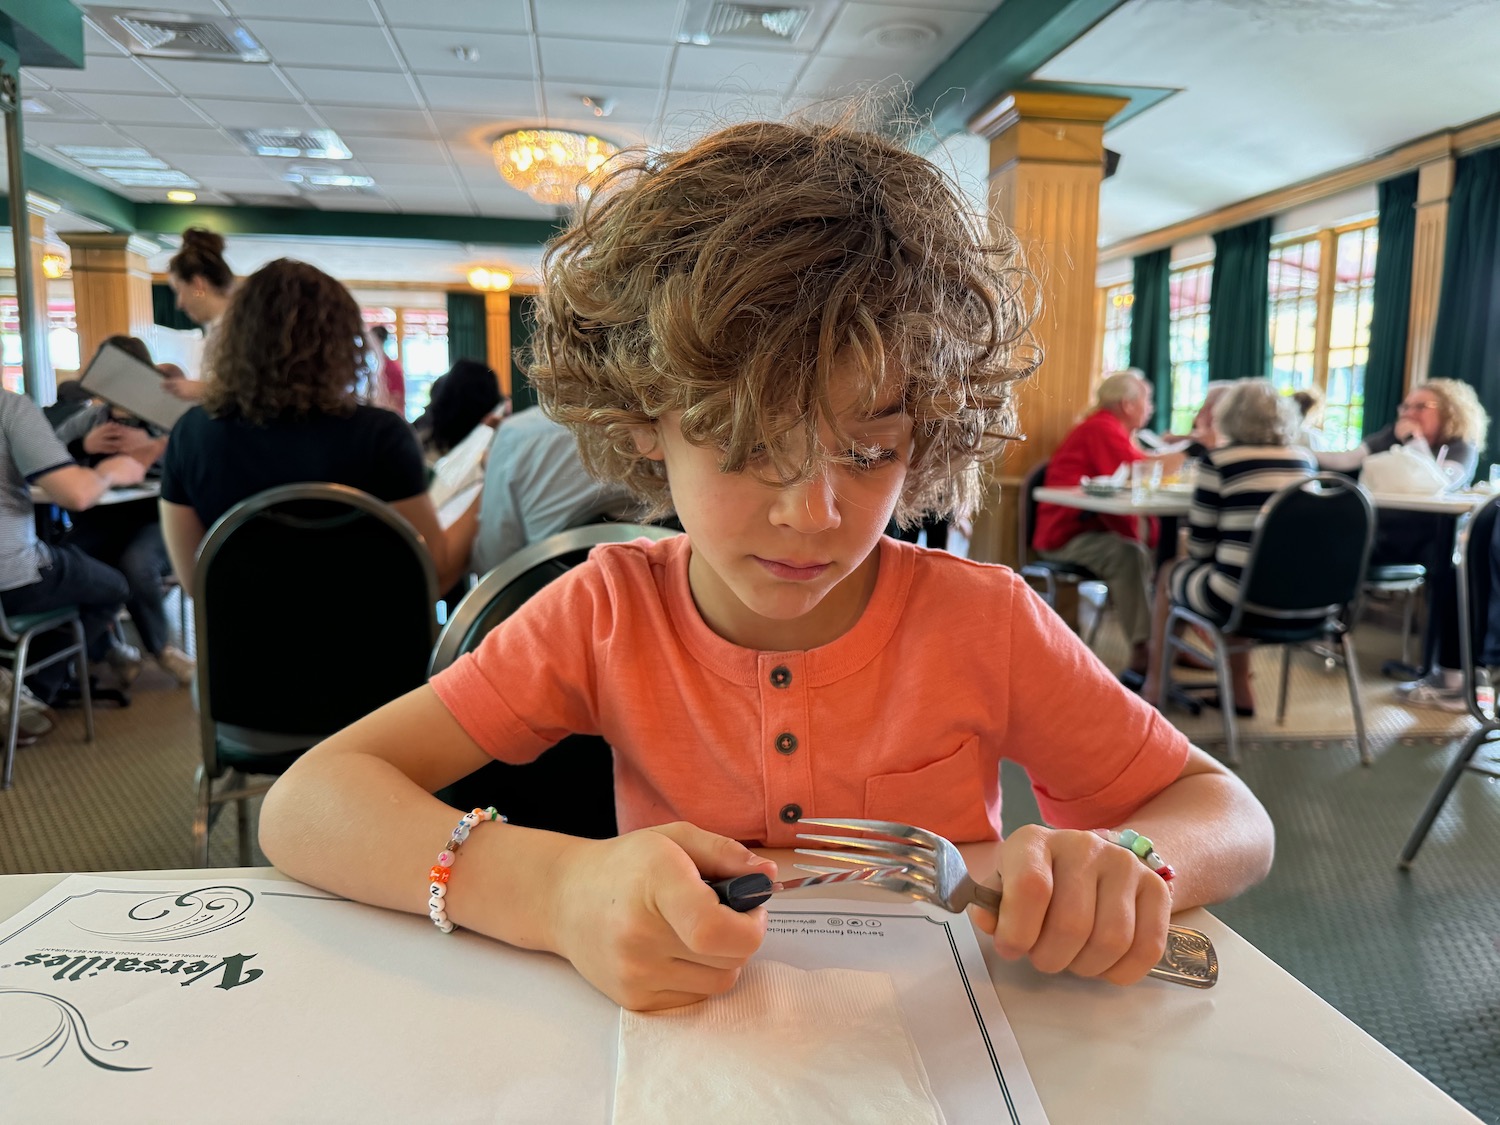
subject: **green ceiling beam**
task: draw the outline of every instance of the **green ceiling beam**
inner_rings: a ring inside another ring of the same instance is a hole
[[[22,65],[31,66],[83,68],[85,59],[82,12],[67,0],[0,0],[0,34],[18,49]]]
[[[102,223],[116,231],[131,232],[136,229],[136,203],[69,171],[58,167],[28,152],[23,154],[23,172],[26,190],[52,199],[80,216]]]
[[[1024,83],[1040,68],[1127,0],[1006,0],[913,92],[913,110],[931,118],[931,130],[940,138],[961,131],[969,119],[1004,94]]]
[[[1055,93],[1126,98],[1129,103],[1105,123],[1105,130],[1113,129],[1179,92],[1182,88],[1132,86],[1031,80],[1021,84],[1015,89]]]
[[[257,234],[282,236],[402,239],[518,245],[538,245],[562,229],[559,223],[540,220],[435,215],[324,211],[300,208],[207,206],[141,203],[135,205],[136,230],[146,233],[179,233],[190,226],[203,226],[223,234]]]

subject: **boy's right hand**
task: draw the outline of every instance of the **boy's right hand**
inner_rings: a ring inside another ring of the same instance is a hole
[[[634,832],[609,840],[587,842],[569,852],[554,908],[553,947],[597,988],[626,1009],[653,1010],[687,1005],[730,989],[764,937],[768,916],[763,906],[742,914],[723,906],[703,878],[725,878],[762,870],[775,879],[775,863],[758,857],[737,842],[682,822]]]

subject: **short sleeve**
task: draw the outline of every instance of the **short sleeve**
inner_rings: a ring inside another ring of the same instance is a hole
[[[0,416],[11,458],[23,477],[32,482],[51,471],[75,463],[65,444],[58,438],[39,407],[29,399],[17,394],[6,394],[4,412]]]
[[[533,760],[544,750],[570,734],[598,734],[596,653],[607,645],[613,626],[612,600],[600,566],[587,560],[542,589],[513,614],[490,631],[474,652],[462,656],[430,680],[435,693],[473,740],[490,755],[515,765]]]
[[[427,472],[419,442],[410,425],[392,411],[369,407],[374,425],[378,427],[375,443],[376,457],[374,462],[376,475],[369,490],[380,499],[390,502],[406,500],[425,492],[427,487]]]
[[[191,468],[199,445],[201,429],[200,420],[205,417],[201,407],[194,407],[182,415],[173,427],[162,462],[161,499],[177,505],[190,506],[194,503],[187,484],[191,478]]]
[[[1138,696],[1128,691],[1082,641],[1029,587],[1016,580],[1012,599],[1007,731],[1004,754],[1028,771],[1043,818],[1054,827],[1085,829],[1118,825],[1177,778],[1188,758],[1188,739]]]

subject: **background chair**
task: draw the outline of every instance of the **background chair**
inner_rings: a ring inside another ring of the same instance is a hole
[[[1359,595],[1373,539],[1374,519],[1370,500],[1358,486],[1341,474],[1323,473],[1280,490],[1265,503],[1256,519],[1239,593],[1226,622],[1222,626],[1182,605],[1172,604],[1164,631],[1158,670],[1164,698],[1173,689],[1170,672],[1177,651],[1199,652],[1189,641],[1175,634],[1178,621],[1195,625],[1211,640],[1221,710],[1224,717],[1227,762],[1234,767],[1241,763],[1228,654],[1248,650],[1258,644],[1278,644],[1284,647],[1277,711],[1278,724],[1284,720],[1291,647],[1338,641],[1346,674],[1361,764],[1370,765],[1354,652],[1346,623],[1347,609]]]
[[[606,838],[616,834],[612,752],[603,737],[574,734],[548,749],[534,762],[520,766],[494,761],[436,794],[456,808],[497,806],[513,823],[590,838]],[[496,625],[507,618],[540,589],[585,559],[597,544],[629,541],[643,537],[661,539],[678,533],[672,529],[649,525],[602,523],[567,530],[524,548],[485,575],[456,607],[433,650],[428,672],[435,676],[465,652],[472,651]]]
[[[1477,690],[1478,638],[1483,638],[1487,627],[1489,602],[1496,592],[1491,589],[1490,551],[1497,515],[1500,511],[1500,497],[1493,497],[1463,519],[1456,538],[1455,555],[1458,580],[1460,650],[1469,713],[1480,725],[1464,741],[1431,795],[1399,856],[1399,867],[1409,870],[1435,819],[1460,778],[1466,771],[1500,780],[1500,768],[1486,761],[1475,761],[1478,750],[1500,732],[1500,719],[1492,699],[1487,710],[1480,706]]]
[[[1419,564],[1391,564],[1369,567],[1362,589],[1365,594],[1376,593],[1401,595],[1403,610],[1401,665],[1410,667],[1409,644],[1413,629],[1415,604],[1417,596],[1425,585],[1426,568]]]
[[[249,775],[280,775],[307,748],[425,681],[425,665],[436,631],[436,577],[431,557],[416,530],[385,503],[353,488],[329,484],[297,484],[267,490],[232,507],[211,527],[198,552],[194,588],[202,762],[197,773],[197,800],[193,828],[198,867],[207,865],[210,816],[224,801],[238,804],[240,863],[249,863],[247,798],[265,793],[271,782],[249,785]]]
[[[75,657],[75,673],[85,717],[86,739],[93,742],[95,734],[85,635],[78,609],[72,605],[44,612],[10,616],[0,606],[0,659],[8,660],[13,668],[3,770],[0,774],[0,791],[12,786],[14,759],[18,742],[23,682],[26,676],[69,657]],[[28,656],[32,641],[41,634],[60,629],[70,629],[73,638],[60,649],[33,662]]]
[[[1034,498],[1034,490],[1043,483],[1049,462],[1044,460],[1030,469],[1023,478],[1018,506],[1018,570],[1023,578],[1039,580],[1042,584],[1041,596],[1052,608],[1057,609],[1057,596],[1060,585],[1082,586],[1087,583],[1102,585],[1102,580],[1090,569],[1076,563],[1047,561],[1038,557],[1032,546],[1038,503]],[[1099,627],[1105,600],[1096,601],[1090,624],[1084,640],[1092,648]]]

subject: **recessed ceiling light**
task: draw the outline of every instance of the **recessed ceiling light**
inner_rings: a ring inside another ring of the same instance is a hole
[[[197,197],[194,192],[187,190],[171,190],[166,193],[166,197],[170,202],[179,203],[191,203],[196,201]]]
[[[464,45],[453,48],[453,54],[461,61],[468,63],[478,62],[479,56],[479,51],[476,47]]]
[[[184,173],[170,168],[96,168],[96,172],[124,186],[170,188],[193,188],[198,186],[197,181]]]
[[[55,150],[76,162],[90,168],[121,168],[164,169],[169,166],[142,148],[67,145],[58,145]]]
[[[865,38],[871,41],[880,48],[890,50],[908,50],[924,46],[936,40],[939,35],[938,30],[930,25],[911,21],[893,21],[872,27],[865,34]]]
[[[284,177],[288,182],[308,188],[319,189],[360,189],[372,187],[375,182],[371,176],[344,173],[336,169],[294,168],[286,173]]]
[[[341,160],[350,158],[352,153],[333,130],[303,130],[280,128],[232,130],[248,149],[257,155],[288,158]]]

